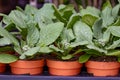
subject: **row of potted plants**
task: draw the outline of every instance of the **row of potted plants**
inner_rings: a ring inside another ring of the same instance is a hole
[[[61,5],[57,8],[52,4],[45,4],[41,9],[37,9],[29,5],[26,6],[24,10],[19,7],[16,8],[16,10],[12,10],[9,15],[1,14],[0,15],[4,17],[0,24],[0,45],[4,46],[5,48],[5,45],[10,45],[11,47],[10,49],[15,51],[15,53],[13,54],[5,54],[8,52],[4,52],[6,51],[0,53],[0,61],[1,65],[5,66],[5,64],[10,64],[11,68],[11,72],[14,74],[28,74],[33,75],[40,74],[42,73],[45,62],[49,69],[48,69],[50,74],[55,75],[61,75],[66,76],[75,75],[79,74],[84,62],[87,69],[87,73],[91,73],[95,76],[115,76],[119,74],[120,60],[120,53],[119,49],[120,39],[120,19],[119,15],[120,5],[120,0],[118,0],[119,4],[118,4],[114,7],[113,8],[108,0],[107,0],[105,4],[103,5],[102,10],[96,9],[95,7],[91,7],[89,6],[85,9],[80,6],[80,12],[75,11],[73,6],[71,5]],[[4,70],[0,71],[3,72]],[[2,51],[2,46],[1,49]]]

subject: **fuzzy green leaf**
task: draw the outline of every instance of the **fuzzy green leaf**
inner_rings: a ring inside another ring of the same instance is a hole
[[[94,36],[96,39],[100,39],[102,36],[102,19],[100,19],[96,21],[93,26],[93,30]]]
[[[110,29],[110,33],[111,31],[112,35],[119,37],[120,37],[120,26],[111,26]]]
[[[9,54],[3,53],[1,53],[0,56],[0,63],[11,63],[17,61],[19,59],[17,57]]]
[[[81,63],[84,63],[88,61],[91,56],[92,55],[85,54],[83,56],[82,54],[79,58],[79,62]]]
[[[67,28],[72,28],[75,23],[80,19],[80,15],[78,14],[73,14],[70,18],[67,24]]]
[[[57,19],[66,24],[67,24],[67,20],[63,17],[62,16],[56,7],[54,5],[52,6],[55,11],[54,14],[55,15]]]
[[[75,37],[73,33],[72,29],[70,29],[64,28],[64,29],[61,35],[60,36],[63,41],[66,40],[68,42],[72,41],[71,40],[75,39]]]
[[[39,39],[39,32],[36,26],[34,25],[36,24],[31,24],[33,23],[29,24],[27,38],[27,43],[30,47],[34,47],[38,41]]]
[[[112,50],[114,51],[110,51],[105,55],[110,56],[120,56],[120,50]]]
[[[11,13],[9,15],[10,18],[15,25],[21,28],[26,28],[27,26],[25,20],[28,18],[25,16],[26,15],[21,12],[17,10],[15,10],[11,11]]]
[[[73,56],[69,54],[70,55],[64,56],[62,56],[63,61],[64,60],[68,60],[72,58]]]
[[[59,52],[63,53],[64,51],[60,49],[59,48],[54,46],[55,45],[50,45],[49,47],[50,49],[56,51],[54,52]]]
[[[116,18],[118,16],[120,8],[120,4],[116,5],[112,10],[112,15]]]
[[[80,10],[80,14],[83,16],[87,14],[89,14],[96,17],[99,17],[100,13],[100,10],[94,7],[91,7],[89,6],[85,9]]]
[[[91,27],[92,27],[94,23],[97,19],[98,18],[89,14],[85,14],[87,15],[82,16],[82,21]]]
[[[102,10],[106,8],[107,7],[112,8],[112,6],[110,2],[110,0],[105,0],[107,1],[103,4],[102,9]]]
[[[5,38],[0,38],[0,46],[8,45],[12,43],[11,42],[8,38],[3,37]]]
[[[102,12],[101,16],[103,20],[103,27],[107,27],[113,23],[114,21],[114,17],[112,15],[112,9],[108,7],[106,7]]]
[[[40,47],[35,47],[31,48],[27,51],[23,53],[24,55],[28,56],[32,56],[37,53],[40,49]]]
[[[76,36],[76,40],[81,42],[82,41],[86,41],[91,44],[92,38],[93,38],[93,34],[89,26],[82,22],[78,21],[74,26],[73,29],[74,27],[74,32]]]
[[[38,44],[43,45],[48,45],[52,43],[58,38],[62,31],[64,26],[64,24],[60,22],[56,22],[58,23],[54,23],[50,24],[43,28],[41,28],[40,35],[40,39]]]
[[[48,47],[41,47],[39,51],[41,53],[49,53],[53,51]]]
[[[114,24],[111,25],[113,26],[120,26],[120,17],[118,17],[118,18]]]
[[[118,47],[119,47],[120,43],[120,39],[112,42],[114,43],[105,49],[109,49],[107,50],[111,49],[114,49]]]

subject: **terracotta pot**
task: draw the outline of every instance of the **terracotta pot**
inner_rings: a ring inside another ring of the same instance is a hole
[[[88,63],[87,61],[85,65],[87,68],[87,72],[90,73],[91,73],[95,76],[117,76],[119,72],[119,68],[120,66],[119,62],[102,62],[92,61],[88,61]]]
[[[6,64],[0,63],[0,73],[1,73],[5,72],[6,66]]]
[[[44,60],[44,59],[40,60],[29,61],[23,60],[19,60],[10,64],[11,68],[11,72],[14,74],[27,74],[34,75],[41,74],[43,72]]]
[[[81,64],[77,61],[57,61],[51,60],[47,60],[47,64],[48,68],[50,74],[55,75],[65,76],[69,76],[78,75],[79,74],[81,70],[82,64]]]

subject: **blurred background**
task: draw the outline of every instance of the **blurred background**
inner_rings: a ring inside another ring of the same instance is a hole
[[[79,5],[81,5],[85,8],[87,5],[91,6],[95,6],[97,8],[101,8],[102,4],[107,0],[0,0],[0,13],[3,13],[8,14],[13,8],[14,10],[16,6],[19,6],[24,9],[25,5],[28,4],[29,4],[38,8],[42,7],[45,3],[53,3],[57,6],[60,4],[67,4],[65,5],[69,4],[73,4],[76,10],[80,10],[78,8]],[[112,7],[113,6],[118,3],[117,0],[110,0],[110,2],[112,3]]]

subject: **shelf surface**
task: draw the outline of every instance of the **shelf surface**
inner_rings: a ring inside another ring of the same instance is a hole
[[[88,74],[84,71],[82,71],[79,75],[75,76],[56,76],[50,75],[46,70],[43,74],[39,75],[29,76],[31,75],[14,75],[9,73],[11,72],[7,72],[3,74],[0,74],[0,80],[120,80],[120,75],[119,75],[115,77],[93,77],[92,75]]]

